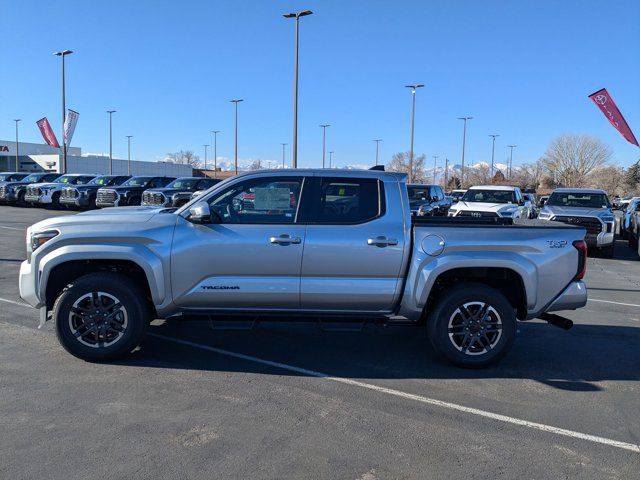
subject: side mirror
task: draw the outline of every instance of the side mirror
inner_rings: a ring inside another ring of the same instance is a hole
[[[211,217],[212,219],[210,208],[207,202],[202,201],[196,203],[189,208],[189,219],[192,223],[201,224],[206,224],[211,223]]]

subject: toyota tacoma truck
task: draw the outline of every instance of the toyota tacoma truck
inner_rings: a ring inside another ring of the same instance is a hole
[[[62,189],[60,197],[60,203],[67,207],[71,207],[87,209],[96,208],[97,193],[99,189],[105,187],[118,186],[130,178],[132,176],[126,175],[117,176],[115,175],[101,175],[94,178],[89,182],[83,185],[78,185],[66,187]]]
[[[411,217],[405,174],[377,171],[300,170],[246,172],[223,181],[180,209],[140,207],[113,208],[47,219],[27,228],[27,260],[21,264],[19,282],[21,298],[40,311],[40,325],[53,318],[59,342],[70,354],[92,361],[106,361],[125,355],[140,344],[152,318],[208,319],[221,314],[266,315],[298,322],[304,319],[379,319],[390,325],[424,325],[434,348],[455,365],[480,368],[504,357],[516,338],[517,320],[541,319],[569,329],[571,321],[551,312],[581,308],[586,304],[584,228],[549,222],[543,227],[536,223],[520,224],[512,219]]]
[[[614,257],[615,237],[615,218],[609,200],[605,191],[599,189],[573,188],[558,188],[552,192],[548,200],[540,211],[538,218],[542,220],[550,220],[584,227],[587,233],[585,239],[588,247],[597,248],[605,256],[610,258]]]
[[[107,207],[130,206],[141,205],[142,195],[145,190],[151,188],[159,188],[164,187],[173,181],[176,177],[133,176],[119,186],[99,188],[97,192],[96,206],[102,208]]]
[[[53,181],[61,175],[57,173],[32,173],[18,181],[4,182],[0,187],[0,202],[10,204],[16,204],[23,207],[26,204],[24,199],[27,186],[34,183],[47,183]]]
[[[180,177],[173,181],[163,188],[152,188],[144,191],[142,197],[142,205],[149,206],[179,207],[189,202],[194,192],[207,190],[215,184],[220,182],[220,180],[198,177]]]

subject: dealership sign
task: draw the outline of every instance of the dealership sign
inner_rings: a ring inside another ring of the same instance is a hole
[[[7,152],[9,151],[9,147],[5,145],[0,145],[0,152]]]

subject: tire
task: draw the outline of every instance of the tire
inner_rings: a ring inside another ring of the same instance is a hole
[[[111,361],[125,356],[140,344],[146,332],[151,316],[144,301],[145,295],[137,285],[127,277],[118,273],[98,272],[80,277],[67,286],[56,300],[53,309],[53,315],[57,337],[62,346],[72,355],[88,361]],[[97,318],[88,317],[94,312],[98,312]],[[99,306],[95,308],[97,295]],[[111,318],[110,322],[106,319],[105,314]],[[109,308],[119,304],[120,308]]]
[[[601,248],[601,253],[603,257],[608,258],[613,258],[614,256],[614,252],[615,246],[613,243],[612,245],[605,247]]]
[[[436,351],[454,365],[465,368],[481,368],[497,362],[506,355],[513,345],[517,331],[515,309],[498,290],[480,283],[463,283],[449,289],[439,300],[427,319],[427,330],[430,341]],[[472,317],[469,332],[465,332],[467,324],[463,318],[461,309],[464,305]],[[478,318],[479,323],[475,323],[473,315],[481,314],[482,307],[487,311]],[[471,344],[467,339],[470,333],[479,336],[471,338]],[[450,335],[450,322],[452,326],[452,334]]]
[[[27,206],[25,200],[24,201],[25,193],[26,192],[22,191],[18,193],[18,195],[16,203],[17,206],[23,207]]]
[[[628,234],[627,233],[627,232],[621,225],[620,230],[620,235],[621,239],[626,239]]]
[[[634,232],[630,231],[632,232],[628,232],[628,246],[633,249],[635,249],[638,245],[638,241],[635,237],[635,236]]]
[[[52,196],[52,201],[50,205],[50,208],[53,209],[60,209],[61,207],[60,200],[59,202],[60,194],[61,193],[54,193]]]

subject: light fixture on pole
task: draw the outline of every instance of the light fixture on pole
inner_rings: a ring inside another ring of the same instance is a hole
[[[66,97],[65,78],[65,56],[74,52],[70,50],[61,50],[63,51],[54,52],[55,56],[61,56],[62,74],[62,138],[63,144],[62,151],[63,157],[62,164],[59,169],[61,174],[65,174],[67,165],[67,151],[66,138],[64,134],[64,126],[66,119],[66,102],[65,95]]]
[[[460,188],[463,188],[465,163],[465,155],[466,139],[466,135],[467,121],[474,117],[468,116],[466,117],[459,117],[458,119],[464,121],[463,131],[462,152],[461,169]]]
[[[212,132],[214,136],[214,178],[216,178],[217,172],[217,134],[221,132],[217,130],[212,131]]]
[[[414,124],[415,114],[416,94],[416,90],[425,86],[422,84],[417,84],[413,85],[406,85],[405,87],[411,89],[412,97],[411,125],[410,145],[409,156],[409,169],[408,182],[412,184],[413,178],[413,170],[414,148],[413,150],[414,142]]]
[[[115,110],[108,110],[107,112],[109,115],[109,175],[113,174],[112,152],[112,114],[116,112]]]
[[[512,173],[513,152],[513,149],[517,147],[517,145],[508,145],[508,148],[510,148],[510,157],[508,169],[508,173],[509,179],[511,179]]]
[[[211,145],[207,144],[205,144],[203,145],[204,149],[204,167],[205,175],[206,177],[207,165],[207,148]]]
[[[436,177],[437,163],[437,159],[440,157],[436,155],[437,156],[433,156],[434,162],[433,179],[433,183],[435,186],[436,182]]]
[[[329,154],[330,158],[329,159],[329,168],[332,168],[332,158],[334,151],[330,151]]]
[[[16,148],[15,163],[15,171],[19,173],[19,142],[18,123],[22,120],[20,119],[14,119],[15,125]]]
[[[372,140],[376,143],[376,150],[375,163],[376,167],[378,165],[379,155],[379,142],[383,140],[381,139],[376,139]]]
[[[125,136],[128,140],[128,163],[127,174],[130,175],[131,175],[131,138],[134,136],[130,135]]]
[[[495,141],[496,137],[501,136],[498,134],[491,134],[488,136],[492,137],[492,151],[490,177],[491,177],[491,181],[493,180],[494,172],[494,167],[495,147]]]
[[[282,167],[284,170],[285,166],[285,145],[286,147],[287,143],[281,143],[282,149]]]
[[[325,166],[326,138],[326,128],[330,126],[329,124],[320,124],[322,125],[318,125],[323,129],[323,135],[322,156],[322,167],[324,170]]]
[[[289,13],[282,15],[286,18],[295,18],[295,36],[294,59],[294,75],[293,98],[293,126],[292,155],[292,162],[293,168],[297,168],[297,130],[298,108],[298,84],[299,62],[299,19],[304,16],[311,15],[313,12],[309,10],[305,10],[295,13]]]
[[[229,102],[235,103],[235,141],[234,156],[235,174],[238,175],[238,103],[243,101],[243,99],[234,99]]]

